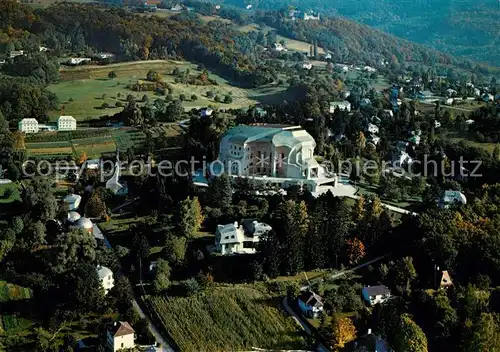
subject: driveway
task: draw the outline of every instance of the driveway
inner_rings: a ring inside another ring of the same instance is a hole
[[[148,323],[149,329],[152,334],[155,338],[157,342],[161,344],[161,351],[164,352],[175,352],[152,323],[148,316],[144,313],[142,309],[139,305],[135,299],[133,299],[132,304],[134,308],[141,318],[145,319]]]

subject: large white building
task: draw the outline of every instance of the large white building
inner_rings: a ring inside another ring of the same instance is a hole
[[[20,120],[18,124],[18,129],[20,132],[29,133],[38,133],[39,131],[39,125],[37,120],[33,118],[25,118],[21,120]]]
[[[336,185],[336,175],[332,173],[325,167],[319,164],[314,157],[315,141],[310,134],[299,126],[291,126],[265,124],[261,125],[239,125],[229,130],[221,139],[218,159],[210,165],[210,173],[214,176],[220,176],[223,172],[232,177],[246,177],[258,182],[281,188],[286,188],[293,185],[298,185],[315,192],[317,187],[321,185]]]
[[[241,223],[235,222],[231,224],[223,225],[218,225],[216,230],[215,243],[216,251],[224,255],[235,254],[253,254],[256,250],[256,244],[259,242],[260,236],[272,230],[271,226],[251,219],[244,219]]]
[[[346,101],[337,101],[335,102],[330,102],[330,113],[334,113],[337,110],[342,110],[350,112],[351,110],[351,106],[350,102]]]
[[[121,322],[114,322],[112,326],[107,329],[107,340],[108,346],[112,352],[116,352],[122,350],[131,349],[135,347],[135,332],[131,325],[127,322],[119,321]]]
[[[70,116],[60,116],[58,119],[57,124],[57,128],[59,131],[63,131],[76,130],[77,124],[76,120],[74,117]]]
[[[112,271],[108,268],[100,265],[97,268],[97,273],[100,280],[105,293],[106,295],[114,286],[114,280]]]

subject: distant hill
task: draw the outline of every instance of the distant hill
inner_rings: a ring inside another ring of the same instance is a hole
[[[467,0],[367,0],[361,1],[351,0],[226,0],[224,2],[241,7],[251,3],[254,9],[267,10],[276,10],[292,6],[305,11],[314,10],[328,16],[342,16],[378,28],[387,32],[415,42],[425,44],[444,52],[500,66],[500,2],[496,0],[483,0],[479,1]]]

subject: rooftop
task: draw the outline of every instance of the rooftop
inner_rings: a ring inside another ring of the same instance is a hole
[[[134,334],[134,330],[128,322],[127,322],[119,321],[121,322],[116,322],[109,328],[109,332],[112,336],[116,337]]]
[[[322,297],[311,291],[304,291],[299,297],[299,299],[307,305],[314,306],[323,306],[323,302],[322,304],[323,299]]]
[[[364,291],[370,296],[374,296],[386,294],[390,294],[390,290],[384,285],[379,285],[375,286],[368,286],[363,288]]]

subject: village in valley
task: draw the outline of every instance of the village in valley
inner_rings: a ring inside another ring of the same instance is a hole
[[[500,69],[444,54],[393,37],[332,19],[316,11],[292,7],[270,12],[256,11],[249,2],[242,7],[195,1],[176,2],[155,0],[52,3],[43,1],[25,3],[8,0],[0,9],[6,25],[0,24],[0,321],[0,351],[354,351],[483,351],[500,349],[498,274],[500,135]],[[351,46],[327,36],[346,26]]]

